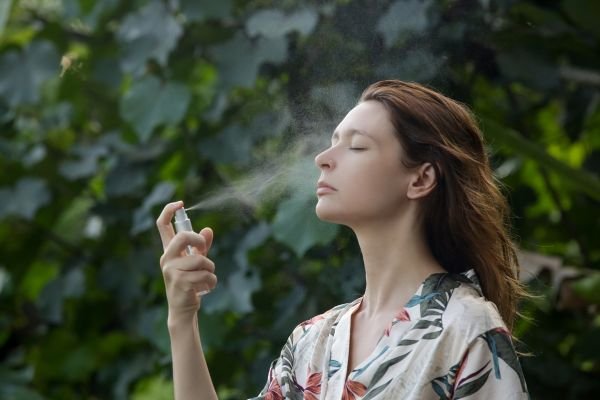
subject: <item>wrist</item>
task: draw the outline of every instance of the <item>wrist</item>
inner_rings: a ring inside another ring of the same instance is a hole
[[[197,327],[197,313],[174,313],[169,311],[167,321],[167,326],[170,333],[179,330],[193,328]]]

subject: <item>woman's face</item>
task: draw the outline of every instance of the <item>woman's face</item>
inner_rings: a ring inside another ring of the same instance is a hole
[[[407,188],[411,178],[410,172],[402,163],[403,152],[399,141],[395,136],[394,129],[387,110],[379,101],[366,101],[359,104],[349,112],[337,127],[333,134],[330,147],[316,156],[315,161],[321,172],[319,183],[329,185],[332,189],[317,186],[317,198],[316,213],[320,219],[353,227],[377,220],[383,221],[400,216],[407,202]]]

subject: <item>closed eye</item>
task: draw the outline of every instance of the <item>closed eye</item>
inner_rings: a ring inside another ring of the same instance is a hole
[[[366,148],[349,148],[350,150],[359,151],[366,150]]]

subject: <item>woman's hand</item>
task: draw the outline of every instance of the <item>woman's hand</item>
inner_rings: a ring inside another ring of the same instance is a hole
[[[169,320],[192,320],[200,308],[201,300],[197,293],[207,290],[211,290],[216,286],[217,278],[214,273],[215,265],[207,256],[213,240],[213,231],[209,228],[204,228],[200,233],[190,232],[183,232],[175,233],[171,222],[177,209],[183,207],[182,201],[167,204],[158,218],[156,223],[161,239],[164,252],[160,259],[160,265],[165,283],[169,312]],[[188,245],[195,249],[194,254],[188,255],[184,252]]]

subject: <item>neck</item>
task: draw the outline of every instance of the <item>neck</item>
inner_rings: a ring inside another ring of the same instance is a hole
[[[357,237],[363,257],[366,276],[366,287],[359,312],[366,318],[374,318],[396,312],[403,307],[425,279],[432,274],[445,271],[434,258],[426,242],[424,230],[415,228],[423,225],[416,219],[416,213],[412,213],[401,218],[371,224],[353,229]]]

